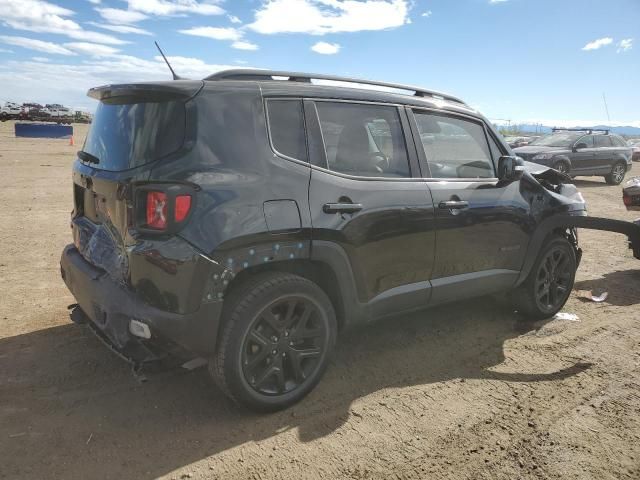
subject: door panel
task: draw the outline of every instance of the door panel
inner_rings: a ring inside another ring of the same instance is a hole
[[[614,154],[615,150],[611,142],[609,135],[596,135],[594,136],[596,151],[594,163],[593,173],[602,174],[606,174],[610,173],[612,164],[614,159]]]
[[[524,261],[531,226],[530,205],[521,192],[524,184],[520,181],[504,185],[495,178],[495,166],[498,160],[490,153],[505,154],[492,137],[493,148],[489,147],[489,137],[485,126],[477,119],[435,111],[417,110],[409,113],[423,171],[434,177],[426,180],[433,199],[436,222],[436,255],[432,277],[432,304],[464,297],[494,292],[512,286]]]
[[[596,168],[597,159],[596,158],[597,149],[594,148],[594,143],[592,134],[581,138],[574,144],[574,146],[583,143],[587,146],[586,147],[578,149],[570,154],[571,166],[571,172],[577,174],[588,174]]]
[[[435,240],[433,204],[428,191],[422,181],[391,181],[365,180],[346,178],[314,168],[311,175],[310,202],[314,241],[329,241],[341,246],[347,255],[357,283],[359,302],[366,303],[390,289],[429,280],[433,269]],[[359,211],[335,211],[325,206],[335,204],[358,204]],[[429,297],[422,297],[425,304]]]
[[[374,317],[422,307],[428,303],[435,250],[434,208],[429,189],[419,177],[415,148],[407,149],[406,137],[409,129],[404,111],[394,106],[363,104],[352,102],[304,100],[310,162],[313,166],[309,189],[309,200],[312,222],[314,243],[339,245],[346,255],[356,283],[358,303],[366,305],[369,313]]]
[[[461,181],[429,182],[436,210],[436,259],[432,279],[488,270],[503,270],[520,271],[528,240],[527,225],[529,205],[519,193],[519,181],[505,186],[498,186],[496,181]],[[463,202],[460,207],[448,208],[447,202]]]

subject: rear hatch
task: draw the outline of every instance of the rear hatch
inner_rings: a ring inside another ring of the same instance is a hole
[[[114,279],[122,283],[128,283],[129,273],[127,250],[137,242],[133,191],[136,184],[143,183],[148,179],[151,168],[156,162],[179,157],[185,146],[187,133],[187,101],[201,89],[202,82],[171,82],[171,84],[159,83],[107,86],[90,90],[88,95],[100,101],[82,149],[78,153],[73,172],[74,192],[74,211],[72,215],[72,226],[75,245],[87,261],[105,271]]]

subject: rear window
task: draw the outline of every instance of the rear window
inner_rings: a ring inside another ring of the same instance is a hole
[[[185,132],[185,104],[181,101],[168,101],[156,103],[106,104],[101,102],[98,106],[89,132],[82,150],[98,158],[99,162],[95,167],[100,169],[115,171],[130,169],[153,161],[177,151],[183,145]]]
[[[271,138],[273,148],[279,153],[291,158],[307,162],[307,156],[306,141],[304,129],[304,120],[301,100],[279,100],[268,100],[267,105],[267,110],[269,127]]]

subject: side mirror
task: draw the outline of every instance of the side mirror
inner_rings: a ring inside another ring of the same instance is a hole
[[[524,173],[524,162],[520,157],[510,156],[500,156],[498,163],[498,180],[506,182],[513,182],[521,179]]]
[[[586,143],[582,142],[575,144],[573,151],[576,151],[580,149],[588,148]]]

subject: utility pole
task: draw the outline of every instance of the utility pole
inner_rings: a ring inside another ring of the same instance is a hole
[[[610,123],[610,119],[608,107],[606,99],[605,92],[602,93],[605,109],[606,113],[608,122]]]

